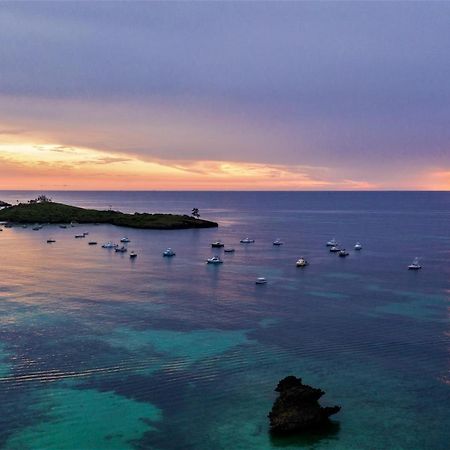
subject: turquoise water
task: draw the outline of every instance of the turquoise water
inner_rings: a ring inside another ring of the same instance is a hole
[[[440,193],[69,193],[50,193],[55,200],[91,207],[112,207],[126,211],[161,211],[188,212],[196,205],[203,217],[217,220],[221,226],[212,230],[152,231],[123,229],[110,226],[81,226],[70,230],[46,225],[40,232],[16,227],[0,232],[3,266],[0,282],[0,445],[6,449],[261,449],[291,448],[324,449],[445,449],[450,441],[450,389],[449,252],[450,195]],[[327,433],[281,439],[269,436],[267,414],[275,397],[273,390],[279,379],[291,373],[327,391],[322,403],[343,405]],[[125,234],[132,240],[128,247],[139,252],[136,260],[87,244],[87,239],[118,241]],[[205,265],[205,258],[222,251],[209,247],[216,238],[237,249],[234,254],[221,254],[225,262],[221,267]],[[347,246],[351,254],[345,260],[329,253],[324,244],[333,237]],[[423,270],[414,274],[405,268],[416,255],[422,257]],[[5,201],[33,197],[33,193],[0,193],[0,199]],[[311,262],[308,268],[297,269],[294,262],[302,255]],[[175,258],[162,258],[161,251],[170,246],[178,252]],[[256,239],[255,245],[239,245],[239,239],[248,236]],[[269,284],[259,287],[253,283],[257,276],[266,276]],[[365,246],[359,254],[350,249],[358,239]],[[86,240],[73,239],[78,231],[90,232]],[[276,237],[286,242],[282,247],[271,246]],[[56,239],[56,244],[46,244],[48,236]]]

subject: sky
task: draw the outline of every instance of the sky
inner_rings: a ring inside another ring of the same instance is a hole
[[[0,2],[0,189],[207,190],[450,190],[450,2],[35,2],[4,2]]]

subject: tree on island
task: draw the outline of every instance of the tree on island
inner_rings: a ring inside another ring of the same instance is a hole
[[[52,201],[52,199],[44,195],[41,195],[36,198],[37,199],[31,200],[29,202],[30,204],[41,203],[53,202]]]
[[[200,216],[199,209],[197,208],[193,208],[192,211],[192,216],[198,219],[200,218]]]

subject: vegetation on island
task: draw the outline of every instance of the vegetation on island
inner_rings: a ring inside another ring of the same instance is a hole
[[[0,211],[0,221],[5,221],[10,223],[25,224],[41,223],[58,224],[67,224],[73,222],[84,224],[90,223],[101,224],[110,224],[120,226],[145,229],[176,229],[205,228],[218,227],[217,223],[186,215],[138,213],[130,214],[124,213],[119,211],[86,209],[54,202],[44,196],[41,196],[36,199],[28,202],[5,208]]]

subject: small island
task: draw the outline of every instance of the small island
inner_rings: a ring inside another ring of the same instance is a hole
[[[35,223],[62,224],[74,223],[87,224],[109,224],[119,226],[143,229],[173,230],[182,229],[207,228],[218,227],[216,222],[209,221],[186,215],[138,213],[130,214],[124,213],[119,211],[86,209],[54,202],[47,200],[43,201],[33,200],[28,203],[24,203],[4,208],[0,211],[0,220],[12,224],[31,224]]]
[[[270,420],[270,428],[272,433],[282,435],[297,433],[319,429],[329,424],[329,417],[334,414],[340,411],[340,406],[322,407],[317,401],[326,393],[320,389],[303,384],[301,379],[291,375],[286,377],[279,382],[275,390],[279,395],[275,401],[271,411],[268,416]]]

